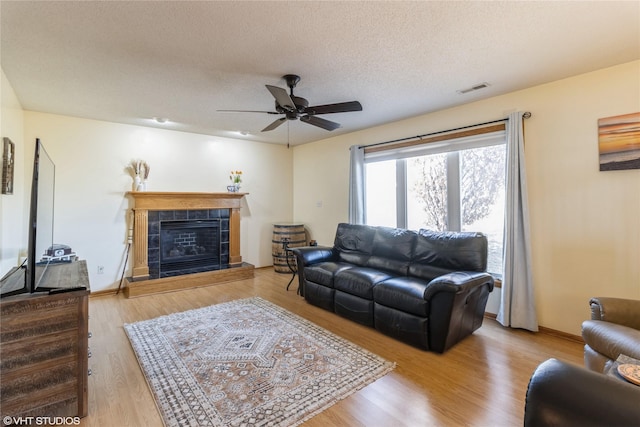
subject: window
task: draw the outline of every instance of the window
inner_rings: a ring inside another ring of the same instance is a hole
[[[395,161],[391,162],[382,162],[367,164],[365,167],[366,180],[365,189],[365,209],[368,224],[372,224],[391,227],[397,227],[396,188],[396,180]]]
[[[366,223],[372,225],[380,225],[418,230],[424,228],[441,231],[481,231],[487,236],[489,245],[488,271],[497,277],[501,276],[503,265],[502,257],[505,195],[505,168],[506,148],[504,132],[495,132],[488,135],[461,138],[436,144],[423,144],[406,149],[388,150],[365,155]]]

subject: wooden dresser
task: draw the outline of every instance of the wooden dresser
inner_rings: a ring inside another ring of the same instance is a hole
[[[7,297],[0,300],[0,404],[3,416],[19,417],[24,416],[86,416],[88,411],[87,388],[89,368],[88,363],[88,312],[89,284],[86,261],[75,261],[70,263],[51,265],[45,271],[41,287],[71,289],[85,286],[86,290],[73,290],[53,294],[45,293],[24,294]]]

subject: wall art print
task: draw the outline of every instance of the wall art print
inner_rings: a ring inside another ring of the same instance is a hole
[[[2,187],[1,192],[3,194],[13,194],[14,171],[15,157],[15,145],[10,139],[5,137],[3,140],[3,157],[2,155],[3,162],[1,183]]]
[[[634,169],[640,169],[640,112],[598,119],[598,139],[600,171],[604,171]]]

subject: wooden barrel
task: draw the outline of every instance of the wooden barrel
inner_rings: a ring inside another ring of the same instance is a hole
[[[274,271],[280,273],[292,273],[287,263],[286,252],[283,246],[283,242],[287,241],[289,247],[297,247],[306,246],[306,236],[303,224],[295,223],[278,223],[274,225],[272,243],[272,250]],[[289,264],[295,267],[295,258],[292,253],[289,256]]]

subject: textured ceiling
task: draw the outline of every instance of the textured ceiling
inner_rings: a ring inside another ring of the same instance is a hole
[[[406,1],[362,2],[297,1],[113,2],[107,1],[19,2],[1,1],[1,64],[24,109],[131,124],[160,127],[151,117],[169,117],[165,128],[198,133],[294,145],[366,128],[521,89],[640,58],[640,2],[561,2],[470,2]],[[268,132],[260,131],[278,116],[256,113],[222,113],[219,109],[274,110],[274,101],[264,84],[287,87],[281,76],[292,73],[303,77],[294,92],[314,105],[359,100],[364,111],[320,116],[343,124],[333,133],[296,120]],[[457,91],[487,81],[490,87],[461,96]]]

